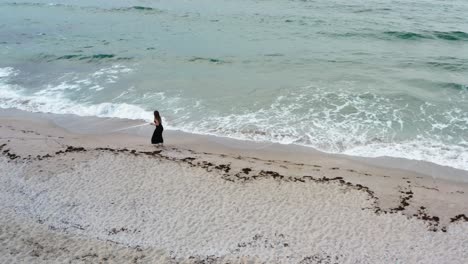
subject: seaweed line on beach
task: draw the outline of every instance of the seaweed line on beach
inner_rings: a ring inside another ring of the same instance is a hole
[[[409,186],[400,190],[399,204],[395,208],[383,209],[379,206],[379,198],[369,187],[345,181],[343,177],[315,177],[310,175],[298,176],[287,176],[271,170],[263,170],[255,171],[251,168],[246,167],[237,172],[232,172],[231,164],[216,164],[212,162],[192,157],[186,157],[180,158],[168,156],[163,154],[164,149],[160,149],[151,151],[139,151],[134,149],[122,148],[100,147],[87,149],[83,147],[67,146],[65,149],[57,151],[53,154],[38,155],[34,157],[30,155],[23,157],[11,152],[5,143],[0,146],[1,154],[6,157],[11,161],[18,162],[22,160],[26,161],[31,160],[36,160],[40,161],[69,153],[81,153],[93,151],[103,151],[118,154],[120,153],[135,156],[144,155],[150,157],[158,158],[174,162],[180,162],[192,167],[196,167],[204,169],[208,172],[217,172],[221,174],[221,178],[227,181],[235,183],[247,183],[261,179],[270,179],[287,182],[297,182],[301,183],[312,182],[320,184],[337,184],[346,188],[361,191],[367,194],[372,203],[371,207],[362,209],[372,210],[376,214],[391,214],[405,211],[406,208],[410,206],[410,201],[413,197],[413,193]],[[447,226],[439,226],[440,218],[437,216],[432,216],[428,215],[424,207],[420,207],[416,213],[409,216],[426,222],[430,231],[438,231],[447,232]],[[450,223],[462,221],[468,222],[468,217],[464,214],[459,214],[451,218]],[[269,164],[276,161],[271,160],[264,161],[258,158],[251,158],[259,161],[263,161]],[[333,167],[329,170],[338,170],[338,167]],[[197,154],[194,150],[189,150],[190,153]],[[322,167],[318,165],[311,165],[317,168]],[[297,165],[305,165],[298,162]],[[353,170],[354,173],[365,174],[357,172]],[[175,147],[171,150],[177,150]],[[411,182],[407,181],[408,185]],[[228,155],[220,154],[224,156]]]

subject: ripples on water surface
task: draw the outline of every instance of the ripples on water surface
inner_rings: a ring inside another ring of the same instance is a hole
[[[468,5],[467,1],[372,1],[291,1],[283,0],[261,1],[242,0],[164,1],[0,1],[0,106],[18,108],[31,111],[149,119],[152,110],[157,109],[163,113],[168,127],[198,133],[227,136],[236,138],[308,145],[325,151],[364,156],[391,156],[419,159],[468,170]]]

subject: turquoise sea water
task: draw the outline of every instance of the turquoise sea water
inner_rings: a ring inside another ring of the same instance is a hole
[[[468,170],[468,15],[468,1],[419,0],[395,1],[384,0],[316,1],[259,0],[139,1],[12,1],[0,0],[0,107],[11,107],[32,111],[141,119],[151,119],[151,112],[156,109],[162,112],[166,128],[244,139],[306,145],[328,152],[365,156],[390,156],[429,161],[457,168]]]

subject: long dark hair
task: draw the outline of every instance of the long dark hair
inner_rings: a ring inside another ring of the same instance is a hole
[[[158,121],[159,125],[162,125],[162,121],[160,115],[158,111],[154,111],[154,118]]]

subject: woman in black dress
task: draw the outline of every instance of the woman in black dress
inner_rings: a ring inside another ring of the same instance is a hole
[[[162,134],[164,129],[163,128],[163,127],[160,115],[158,111],[154,111],[154,124],[156,128],[155,129],[153,135],[151,139],[151,143],[154,144],[163,144],[163,139]]]

